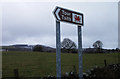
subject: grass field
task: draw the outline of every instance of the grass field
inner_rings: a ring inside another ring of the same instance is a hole
[[[2,73],[3,77],[14,77],[14,76],[13,70],[18,68],[19,72],[20,77],[43,77],[49,75],[56,75],[56,53],[48,53],[32,52],[3,52],[2,55]],[[83,70],[84,72],[90,68],[97,66],[104,66],[104,59],[108,60],[107,61],[107,65],[108,64],[118,63],[118,53],[111,53],[107,54],[108,53],[104,54],[83,54]],[[62,53],[61,56],[61,64],[62,74],[64,74],[66,72],[72,71],[73,69],[73,65],[75,65],[77,69],[77,73],[78,71],[78,54],[74,54]]]

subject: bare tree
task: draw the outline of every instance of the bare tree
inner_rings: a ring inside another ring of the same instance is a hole
[[[102,48],[103,47],[103,43],[99,40],[97,40],[97,41],[93,43],[93,47],[96,48]]]
[[[74,44],[76,43],[71,40],[67,38],[66,38],[62,41],[61,46],[61,48],[64,49],[68,50],[68,54],[70,51],[70,50],[75,49],[77,48],[76,44]]]

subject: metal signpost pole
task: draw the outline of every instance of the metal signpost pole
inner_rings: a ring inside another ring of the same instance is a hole
[[[56,73],[57,77],[56,75],[57,79],[61,79],[61,48],[60,35],[60,22],[58,21],[56,21]]]
[[[83,64],[82,59],[82,35],[81,26],[78,26],[78,50],[79,62],[79,79],[82,79],[83,77],[83,70],[82,72],[83,69],[82,62]]]

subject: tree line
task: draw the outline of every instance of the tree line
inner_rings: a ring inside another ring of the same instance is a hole
[[[78,52],[76,43],[70,39],[68,38],[64,38],[62,42],[61,43],[61,52],[66,53],[77,53]],[[95,50],[99,53],[102,51],[103,44],[102,41],[98,40],[94,42],[93,45],[92,45]],[[44,52],[43,47],[40,45],[36,45],[35,47],[34,45],[33,51],[37,51]],[[118,50],[118,49],[117,48],[117,50]]]

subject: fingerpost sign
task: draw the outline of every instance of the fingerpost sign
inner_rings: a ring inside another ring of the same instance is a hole
[[[56,7],[54,11],[54,13],[56,20],[70,23],[79,25],[83,25],[83,15],[84,14],[80,13],[66,9],[58,7]]]
[[[61,38],[60,33],[60,22],[65,22],[73,24],[76,24],[78,27],[78,56],[79,64],[78,62],[79,66],[79,78],[82,79],[83,77],[83,68],[82,64],[83,66],[82,62],[83,64],[82,59],[82,35],[81,26],[85,25],[84,24],[84,19],[82,18],[84,18],[82,13],[77,12],[73,11],[63,8],[60,7],[56,7],[53,13],[56,19],[56,77],[59,79],[61,79],[61,45],[60,38],[61,40],[60,36]]]

